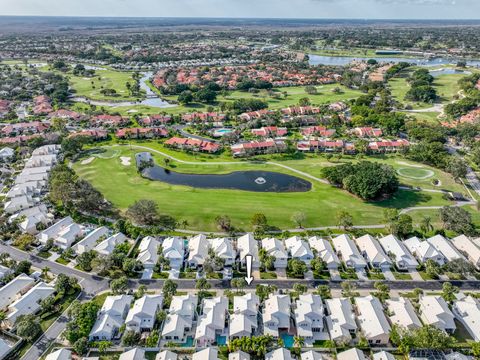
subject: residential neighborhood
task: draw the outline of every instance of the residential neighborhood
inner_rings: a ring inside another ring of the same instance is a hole
[[[478,8],[476,1],[375,1],[365,0],[270,2],[198,0],[194,5],[172,0],[136,2],[124,0],[109,8],[106,3],[45,0],[38,4],[21,0],[0,6],[0,360],[480,360],[480,58]]]

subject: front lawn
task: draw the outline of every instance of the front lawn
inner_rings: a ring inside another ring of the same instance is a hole
[[[169,275],[169,273],[167,272],[154,272],[152,276],[152,279],[168,279]]]
[[[437,279],[432,277],[429,275],[424,271],[418,271],[418,272],[422,278],[422,279],[426,281],[433,280],[437,280]]]
[[[412,280],[411,275],[407,273],[399,272],[392,272],[396,280],[400,280],[404,281],[407,280]]]
[[[52,254],[51,252],[47,251],[41,251],[37,253],[37,257],[38,256],[44,259],[48,259]]]
[[[181,272],[179,276],[180,279],[196,279],[196,272]]]
[[[59,257],[59,258],[55,260],[58,263],[64,265],[66,265],[70,263],[70,260],[65,259],[61,257]]]
[[[215,279],[219,280],[222,279],[222,275],[220,273],[216,272],[211,272],[213,273],[208,273],[206,276],[207,279]]]
[[[367,275],[370,280],[385,280],[385,277],[383,273],[381,272],[372,271],[368,271]]]
[[[260,277],[262,280],[277,279],[277,274],[273,272],[261,272],[260,275]]]
[[[340,275],[341,279],[346,280],[358,280],[358,277],[356,273],[351,271],[340,271]]]
[[[316,280],[329,280],[330,278],[331,277],[329,272],[327,271],[323,271],[321,272],[313,272],[314,278]]]

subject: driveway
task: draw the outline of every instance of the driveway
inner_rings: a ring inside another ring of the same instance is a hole
[[[275,271],[277,275],[277,279],[284,280],[288,279],[287,278],[286,271],[286,269],[278,269]]]
[[[332,269],[330,270],[329,271],[331,280],[336,281],[341,281],[341,276],[339,271],[337,270]]]
[[[414,270],[410,270],[409,273],[412,278],[412,280],[417,281],[424,281],[424,280],[421,276],[419,272]]]
[[[361,270],[356,270],[356,274],[359,280],[365,281],[369,280],[367,275],[365,271]]]
[[[395,281],[396,279],[392,272],[390,271],[392,270],[386,269],[388,270],[383,270],[382,272],[386,280]]]
[[[146,268],[148,269],[144,269],[141,277],[142,280],[147,280],[152,278],[153,274],[153,269],[150,269]]]

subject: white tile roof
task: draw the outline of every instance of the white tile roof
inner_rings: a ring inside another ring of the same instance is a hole
[[[373,355],[373,360],[395,360],[395,357],[390,353],[385,351],[381,351],[376,353]]]
[[[413,306],[409,300],[400,296],[399,298],[386,300],[386,304],[389,312],[391,315],[389,316],[392,323],[401,327],[412,329],[421,327],[422,325],[417,315]]]
[[[109,230],[106,227],[102,226],[95,229],[88,234],[80,241],[71,248],[77,253],[80,254],[92,250],[96,246],[99,239],[108,235]]]
[[[366,360],[364,353],[360,350],[356,348],[351,349],[337,354],[337,360]]]
[[[284,348],[280,348],[266,354],[265,359],[266,360],[294,360],[294,359],[291,355],[290,351]]]
[[[368,340],[383,335],[389,335],[391,328],[384,314],[382,305],[378,298],[370,295],[365,297],[357,297],[355,300],[356,306],[359,313],[358,319],[362,331]]]
[[[233,309],[234,313],[242,313],[251,316],[258,314],[258,311],[260,302],[259,298],[256,294],[252,293],[248,293],[242,296],[235,296],[233,299]]]
[[[224,330],[225,326],[226,315],[228,310],[228,299],[222,296],[209,299],[203,299],[203,314],[199,317],[196,330],[195,339],[203,339],[214,343],[216,336],[216,330],[221,332]]]
[[[334,298],[325,300],[325,304],[329,314],[326,318],[327,326],[332,340],[351,339],[350,330],[355,331],[357,327],[354,316],[352,307],[349,299],[345,298]]]
[[[139,245],[138,249],[139,253],[137,257],[137,260],[146,266],[150,266],[151,267],[155,266],[158,261],[159,256],[158,253],[158,247],[160,246],[160,242],[151,236],[147,236],[142,239]]]
[[[72,357],[71,351],[67,349],[63,348],[62,348],[51,353],[45,357],[45,360],[70,360]]]
[[[243,337],[245,336],[250,337],[254,331],[258,328],[258,323],[257,325],[256,317],[246,315],[242,313],[235,313],[230,316],[230,320],[229,335],[231,337]]]
[[[438,251],[449,261],[457,259],[466,259],[460,253],[452,244],[452,243],[445,238],[441,235],[436,235],[426,240],[428,242]]]
[[[456,327],[454,320],[454,315],[453,315],[444,299],[440,296],[422,296],[419,301],[421,318],[425,324],[429,324],[437,327],[443,330],[450,329],[455,329]]]
[[[464,235],[461,235],[456,237],[451,240],[452,244],[463,254],[467,257],[469,261],[473,263],[476,267],[480,267],[480,247],[475,244],[471,239]]]
[[[309,241],[311,248],[316,250],[319,256],[327,265],[327,267],[332,268],[338,267],[340,265],[340,261],[338,258],[329,241],[319,237],[315,236],[310,238],[309,237]]]
[[[155,360],[177,360],[178,358],[177,354],[171,351],[167,350],[164,350],[162,351],[156,355]]]
[[[9,310],[7,315],[7,319],[10,324],[14,324],[17,318],[22,315],[30,314],[34,314],[40,310],[41,306],[40,301],[48,297],[54,293],[54,288],[48,285],[43,282],[39,282],[20,298],[11,304],[8,308]]]
[[[480,341],[480,303],[476,298],[475,300],[472,296],[468,296],[461,300],[455,301],[453,307],[453,311],[456,316],[458,320],[462,322],[467,330],[475,341]]]
[[[376,267],[379,266],[387,266],[393,263],[392,262],[382,248],[378,241],[369,234],[363,236],[356,239],[356,242],[362,254],[365,254],[367,259],[369,263]]]
[[[193,354],[192,359],[193,360],[218,360],[218,351],[216,348],[210,347],[203,350],[197,352]]]
[[[122,233],[118,233],[112,236],[111,236],[98,244],[94,249],[94,250],[103,255],[110,255],[118,244],[124,243],[128,241],[127,237],[123,234]]]
[[[198,300],[197,296],[189,294],[187,295],[177,296],[173,296],[172,299],[169,310],[169,314],[176,314],[187,317],[193,318],[194,316]]]
[[[162,247],[163,255],[165,258],[170,260],[170,264],[177,263],[177,264],[183,262],[185,250],[184,247],[184,242],[182,238],[178,237],[171,237],[164,239],[162,243]]]
[[[133,307],[129,311],[125,320],[127,327],[132,328],[136,330],[140,330],[142,328],[153,328],[155,321],[155,316],[158,311],[162,308],[163,300],[163,295],[146,295],[141,298],[135,301]]]
[[[422,241],[416,237],[412,237],[404,241],[405,245],[412,254],[416,256],[419,261],[425,262],[430,259],[440,264],[441,265],[445,263],[445,259],[443,255],[433,246],[427,241]]]
[[[299,295],[299,298],[296,302],[296,308],[294,312],[298,337],[299,336],[304,337],[313,337],[313,328],[323,328],[324,309],[322,300],[320,296],[311,294]]]
[[[366,267],[367,265],[365,260],[359,251],[355,244],[348,235],[344,234],[334,238],[332,241],[337,252],[337,253],[341,254],[341,257],[346,264],[350,267],[356,267],[354,268],[362,267]]]
[[[266,250],[269,255],[273,256],[277,259],[284,259],[288,258],[288,255],[285,248],[283,244],[280,240],[273,238],[264,238],[261,243],[263,248]]]
[[[303,260],[310,260],[313,258],[313,254],[310,248],[309,243],[305,241],[301,238],[297,236],[293,236],[285,240],[285,245],[286,249],[290,252],[292,258],[295,258]]]
[[[419,265],[415,259],[410,253],[404,244],[398,239],[393,235],[389,235],[378,240],[386,253],[391,253],[395,255],[395,262],[399,268],[414,268]]]
[[[256,241],[251,233],[245,235],[238,238],[237,241],[237,249],[239,252],[240,260],[244,260],[247,255],[252,255],[253,258],[252,265],[254,268],[258,268],[260,264],[259,263],[259,257],[258,252],[259,252],[257,239]]]
[[[301,354],[301,360],[323,360],[323,358],[322,354],[319,353],[312,350],[311,350]]]
[[[213,239],[209,239],[208,241],[211,248],[216,254],[220,258],[225,260],[227,265],[235,260],[236,254],[231,240],[227,238],[217,238]]]
[[[125,352],[120,355],[119,360],[145,360],[145,350],[140,348],[134,348]]]
[[[0,310],[5,308],[14,301],[16,300],[18,294],[19,294],[27,289],[35,283],[34,279],[24,274],[20,274],[15,278],[4,286],[0,288]]]
[[[193,263],[197,265],[203,265],[205,260],[208,255],[208,242],[205,235],[201,234],[191,238],[188,243],[188,251],[189,249],[188,262]]]
[[[37,237],[42,241],[46,242],[48,239],[52,239],[56,238],[61,231],[74,223],[73,219],[69,216],[67,216],[43,231],[39,233]]]
[[[290,324],[290,299],[289,295],[271,295],[264,303],[263,313],[264,331],[273,335],[277,336],[279,328],[289,328]]]

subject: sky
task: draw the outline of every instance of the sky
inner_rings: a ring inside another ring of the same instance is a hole
[[[349,18],[372,19],[480,19],[480,0],[0,0],[0,15],[76,16],[113,16],[136,17],[223,17],[268,18]]]

